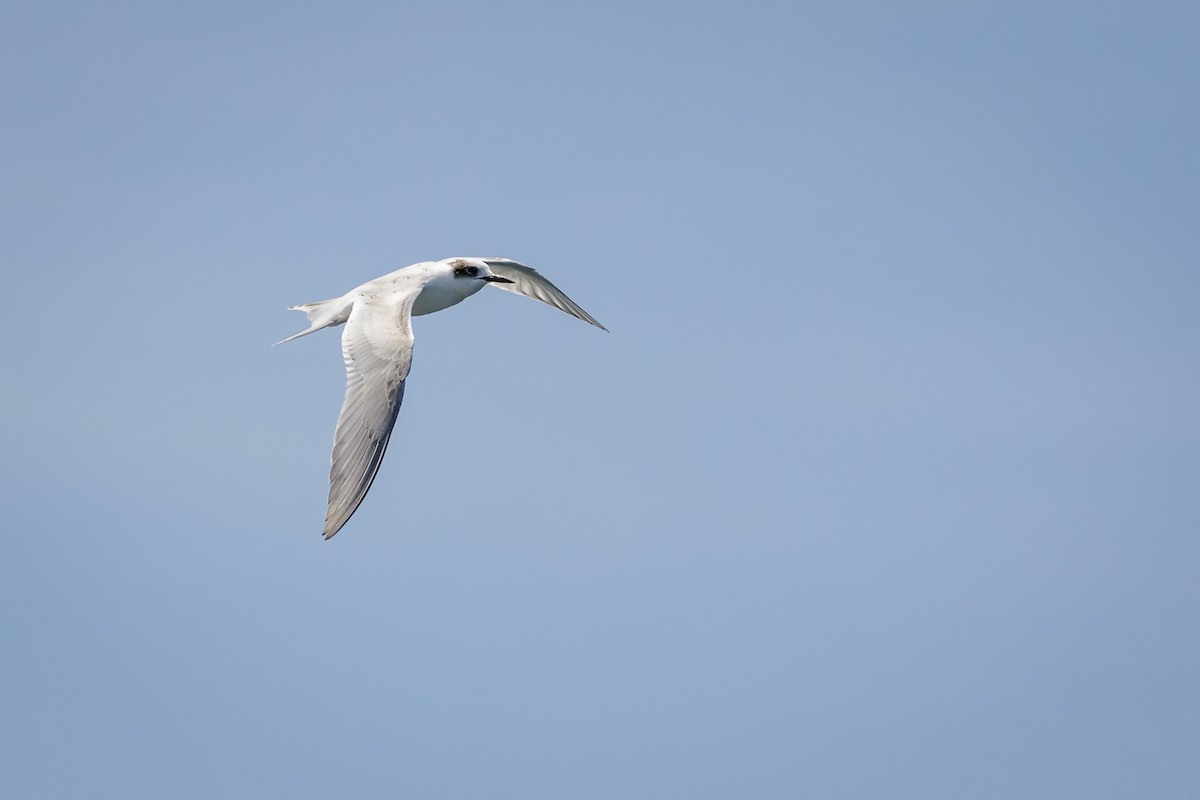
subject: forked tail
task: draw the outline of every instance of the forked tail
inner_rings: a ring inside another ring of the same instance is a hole
[[[345,323],[348,318],[353,305],[352,299],[344,296],[317,302],[293,306],[288,309],[306,312],[310,324],[308,328],[274,344],[281,344],[322,329],[327,327],[339,325]]]

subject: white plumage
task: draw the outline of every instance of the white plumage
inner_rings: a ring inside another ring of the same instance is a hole
[[[338,298],[290,307],[307,313],[310,326],[279,344],[324,328],[345,323],[342,340],[347,379],[345,397],[335,432],[324,537],[329,539],[343,527],[364,499],[379,469],[402,402],[413,349],[411,317],[436,312],[460,302],[489,284],[536,299],[603,329],[602,325],[535,270],[507,258],[454,258],[414,264],[368,282]]]

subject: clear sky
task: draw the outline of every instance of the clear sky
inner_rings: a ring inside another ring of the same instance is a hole
[[[1193,2],[459,3],[7,2],[0,6],[0,256],[6,325],[0,419],[5,548],[0,565],[0,796],[34,798],[1156,798],[1200,797],[1200,153],[1200,6]],[[609,335],[540,304],[491,289],[444,313],[417,319],[414,368],[389,456],[363,508],[333,541],[321,540],[330,443],[344,385],[336,330],[270,349],[305,323],[287,305],[327,298],[415,260],[499,254],[536,266],[612,330]]]

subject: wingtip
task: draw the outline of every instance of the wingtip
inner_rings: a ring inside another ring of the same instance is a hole
[[[609,329],[589,314],[576,306],[579,312],[580,313],[566,312],[573,316],[606,332],[609,332]]]
[[[337,521],[327,518],[325,521],[324,529],[322,535],[325,540],[329,540],[339,532],[348,520],[348,518]]]

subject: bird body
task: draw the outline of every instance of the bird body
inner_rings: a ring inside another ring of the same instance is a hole
[[[483,288],[488,283],[547,303],[604,330],[603,326],[532,268],[503,258],[455,258],[416,263],[362,284],[341,297],[290,307],[307,313],[310,327],[284,340],[280,344],[327,327],[346,324],[341,338],[347,377],[345,400],[336,426],[324,536],[329,539],[343,527],[365,497],[379,469],[399,411],[412,358],[413,340],[411,317],[436,312],[460,303]]]

